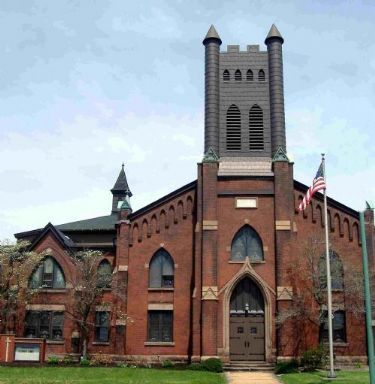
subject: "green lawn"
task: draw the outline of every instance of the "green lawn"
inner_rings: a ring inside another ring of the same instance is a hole
[[[160,384],[225,384],[225,379],[223,374],[219,374],[207,372],[184,370],[151,369],[143,368],[115,368],[81,367],[74,368],[66,367],[43,367],[39,368],[29,367],[0,367],[0,384],[22,383],[33,384],[83,384],[106,383],[115,384],[119,383],[124,384],[151,384],[155,383]]]
[[[338,371],[337,374],[337,378],[333,380],[327,380],[327,375],[325,372],[303,373],[285,374],[278,377],[283,383],[288,384],[320,384],[324,383],[351,384],[365,384],[369,383],[369,375],[368,371]]]

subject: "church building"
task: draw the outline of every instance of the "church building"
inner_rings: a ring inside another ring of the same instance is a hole
[[[113,196],[109,215],[53,226],[49,222],[45,228],[15,234],[16,238],[31,241],[31,249],[48,255],[30,279],[44,288],[24,309],[25,324],[18,334],[25,337],[45,337],[47,341],[47,355],[62,356],[79,352],[80,329],[67,313],[71,304],[67,298],[76,272],[70,253],[85,249],[102,250],[103,259],[97,268],[105,268],[124,282],[122,310],[127,314],[127,322],[117,318],[111,306],[98,305],[92,316],[93,325],[88,346],[89,354],[102,353],[127,360],[157,362],[167,359],[175,361],[197,361],[211,357],[218,357],[227,363],[246,362],[250,364],[267,365],[299,355],[305,350],[327,342],[326,304],[315,299],[312,285],[317,281],[322,285],[319,269],[308,276],[311,260],[305,255],[312,252],[310,240],[315,244],[318,257],[324,257],[324,240],[323,194],[317,193],[306,210],[300,212],[297,207],[309,187],[293,179],[293,163],[288,159],[285,129],[283,61],[282,47],[285,41],[274,24],[264,41],[265,47],[249,44],[244,52],[235,44],[221,50],[222,39],[212,25],[203,41],[205,56],[205,105],[204,148],[196,179],[163,197],[136,211],[131,209],[131,180],[127,181],[124,165],[111,191]],[[362,265],[358,212],[328,197],[328,219],[331,259],[339,267],[332,273],[334,344],[335,359],[345,361],[366,360],[366,338],[364,314],[352,312],[353,292],[348,289],[354,267],[361,271]],[[375,244],[373,210],[367,208],[365,212],[368,249],[372,269]],[[311,308],[319,314],[315,323],[305,315]],[[113,299],[109,288],[105,293],[107,303]],[[318,167],[312,164],[312,177]]]

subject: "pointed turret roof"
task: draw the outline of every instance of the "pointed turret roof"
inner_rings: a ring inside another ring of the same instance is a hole
[[[284,40],[281,34],[275,25],[276,24],[272,24],[272,25],[268,34],[265,40],[265,44],[267,44],[269,40],[273,38],[277,38],[281,40],[281,44],[282,42],[283,44]]]
[[[218,33],[215,28],[212,24],[208,31],[203,41],[203,43],[204,45],[206,41],[210,39],[214,39],[219,40],[220,44],[222,43],[220,36],[219,37]]]
[[[116,182],[114,186],[111,190],[112,193],[117,192],[117,193],[121,193],[121,192],[125,195],[129,196],[130,198],[132,195],[132,194],[129,188],[127,181],[126,175],[124,169],[124,162],[122,165],[122,168],[120,172]]]

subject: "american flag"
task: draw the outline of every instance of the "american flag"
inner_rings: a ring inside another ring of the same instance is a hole
[[[301,211],[305,210],[308,205],[311,201],[315,193],[326,188],[326,185],[324,177],[323,166],[323,162],[322,162],[317,172],[312,184],[309,188],[303,199],[299,205],[299,211]]]

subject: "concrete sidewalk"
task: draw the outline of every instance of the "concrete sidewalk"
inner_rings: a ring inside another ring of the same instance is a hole
[[[227,372],[225,373],[227,380],[228,384],[279,384],[281,383],[273,373],[263,372]]]

